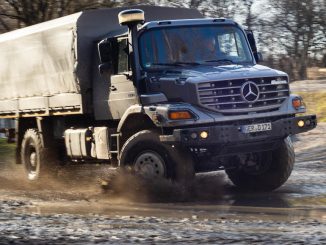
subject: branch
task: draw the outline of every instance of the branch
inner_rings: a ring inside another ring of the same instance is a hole
[[[4,13],[0,13],[0,16],[9,17],[7,18],[14,19],[24,21],[25,19],[17,15],[8,14]]]
[[[7,23],[1,18],[0,19],[0,23],[6,31],[10,31],[11,29]]]

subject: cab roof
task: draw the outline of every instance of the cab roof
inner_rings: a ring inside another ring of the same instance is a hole
[[[151,21],[144,24],[141,28],[143,30],[155,28],[166,26],[184,26],[205,25],[213,25],[220,24],[235,25],[239,25],[234,21],[229,19],[223,18],[198,18],[194,19],[187,19],[167,20]]]

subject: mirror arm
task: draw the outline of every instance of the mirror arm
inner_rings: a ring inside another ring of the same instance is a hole
[[[110,71],[112,67],[110,63],[108,62],[104,63],[103,63],[98,66],[100,74],[103,75],[105,72],[109,72]]]

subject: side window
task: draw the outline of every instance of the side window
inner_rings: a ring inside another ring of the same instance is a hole
[[[127,43],[128,39],[127,38],[123,38],[118,40],[118,51],[117,68],[117,74],[129,71],[128,60],[128,47]]]
[[[221,34],[218,38],[218,40],[220,47],[220,49],[222,53],[228,56],[239,56],[239,54],[236,40],[235,35],[234,33],[226,33],[222,35]]]

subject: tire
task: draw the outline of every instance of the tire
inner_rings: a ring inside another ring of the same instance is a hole
[[[195,174],[194,169],[194,163],[190,152],[184,148],[178,147],[174,147],[162,144],[159,139],[159,134],[154,131],[148,130],[144,130],[135,134],[128,139],[123,146],[120,153],[119,166],[124,167],[131,166],[134,172],[145,177],[154,178],[165,178],[179,183],[186,184],[190,183],[193,179]]]
[[[25,133],[24,137],[22,141],[21,150],[21,161],[25,171],[28,180],[35,182],[46,176],[48,177],[55,169],[53,168],[54,160],[53,153],[50,153],[49,149],[45,149],[42,144],[41,134],[39,133],[37,129],[28,129]]]
[[[272,151],[267,152],[255,153],[259,157],[255,158],[259,161],[256,162],[257,166],[260,166],[259,170],[253,171],[249,170],[248,167],[239,167],[242,165],[239,157],[234,157],[229,160],[233,162],[230,164],[235,164],[238,168],[226,169],[225,171],[229,178],[233,183],[233,184],[242,189],[248,190],[259,191],[271,191],[278,188],[284,184],[287,180],[291,174],[294,165],[295,159],[294,149],[291,141],[289,137],[281,141],[280,147]]]

